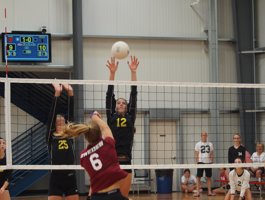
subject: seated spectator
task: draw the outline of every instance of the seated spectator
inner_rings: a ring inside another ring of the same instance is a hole
[[[228,170],[227,172],[226,168],[220,168],[220,170],[219,177],[221,181],[225,181],[223,182],[221,182],[220,187],[213,190],[213,192],[215,192],[217,194],[224,194],[226,193],[226,189],[228,189],[229,185],[228,186],[229,175]]]
[[[251,162],[256,163],[265,163],[265,158],[264,145],[260,143],[257,143],[256,146],[256,152],[253,153],[251,157]],[[264,167],[260,167],[254,168],[256,167],[251,167],[250,169],[250,173],[257,178],[258,178],[259,181],[261,181],[261,177],[263,173],[264,175]]]
[[[188,193],[189,192],[193,192],[196,188],[196,178],[195,176],[191,174],[189,169],[185,169],[182,177],[181,178],[181,188],[182,192]]]

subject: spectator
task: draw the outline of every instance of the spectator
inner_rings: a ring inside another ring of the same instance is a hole
[[[228,151],[228,162],[230,163],[234,163],[234,162],[236,158],[239,158],[243,161],[241,162],[245,162],[246,149],[241,143],[241,137],[239,133],[235,133],[237,134],[234,134],[233,139],[233,146],[230,147]],[[230,171],[234,169],[232,168],[230,168]]]
[[[220,187],[213,190],[214,193],[219,194],[224,194],[226,193],[226,189],[228,189],[229,185],[228,186],[229,177],[228,170],[227,172],[226,168],[220,168],[220,172],[219,175],[221,182],[222,180]]]
[[[250,158],[253,163],[265,163],[265,158],[264,145],[260,143],[257,143],[256,146],[256,152],[253,153],[251,157],[252,158]],[[261,177],[263,173],[264,175],[264,167],[252,167],[251,166],[250,171],[254,177],[255,176],[260,181],[261,181]]]
[[[204,130],[201,134],[201,141],[195,144],[195,155],[196,163],[199,164],[209,164],[213,163],[214,155],[213,143],[207,141],[208,135]],[[205,171],[207,182],[208,196],[215,196],[216,194],[212,192],[211,187],[212,168],[198,168],[197,171],[197,191],[194,195],[194,197],[199,197],[200,195],[199,191],[201,187],[201,177],[203,176],[203,172]]]
[[[195,176],[191,174],[189,169],[185,169],[182,177],[181,178],[181,188],[182,192],[188,193],[189,192],[193,192],[196,188],[196,180]]]

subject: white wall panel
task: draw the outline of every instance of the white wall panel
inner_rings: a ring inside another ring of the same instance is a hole
[[[48,23],[48,17],[49,13],[48,6],[48,1],[32,0],[22,0],[24,1],[18,0],[14,0],[13,2],[12,11],[10,10],[8,11],[14,12],[14,22],[11,26],[13,28],[9,30],[40,30],[41,25],[44,25]]]
[[[73,47],[72,40],[52,40],[52,64],[59,65],[64,65],[62,64],[68,65],[72,65],[73,63]]]
[[[232,6],[232,1],[230,0],[218,0],[218,34],[219,38],[234,38],[233,17]]]
[[[236,83],[237,81],[236,62],[235,45],[232,43],[220,43],[219,41],[219,68],[218,72],[219,74],[219,82],[224,83]]]
[[[83,0],[83,29],[84,35],[108,35],[131,36],[145,36],[168,37],[199,37],[204,36],[203,29],[205,25],[195,12],[194,12],[190,6],[191,1],[183,0],[136,0],[132,1],[128,0],[111,0],[107,1],[103,0]],[[200,4],[198,10],[205,16],[205,8],[200,8]]]
[[[42,25],[48,26],[47,27],[48,32],[57,33],[72,33],[72,7],[71,0],[18,0],[1,0],[0,23],[0,27],[3,32],[6,25],[8,31],[16,30],[21,31],[39,31]],[[4,18],[4,7],[7,11],[7,19]]]
[[[47,26],[48,31],[54,33],[72,33],[72,0],[48,0],[49,4],[48,10],[49,18],[48,17],[49,20]]]
[[[208,82],[209,78],[209,69],[208,56],[204,51],[205,45],[203,42],[175,41],[136,40],[126,40],[131,49],[131,55],[135,55],[139,57],[140,64],[137,72],[138,80],[145,81],[169,81],[182,82],[180,81],[189,82]],[[100,79],[104,80],[109,78],[109,72],[105,65],[107,60],[111,55],[110,50],[111,46],[114,42],[114,40],[108,39],[86,39],[84,42],[84,79]],[[120,61],[119,68],[116,75],[116,80],[130,80],[130,71],[126,62],[128,59]]]
[[[263,0],[256,0],[256,18],[256,29],[257,35],[256,33],[257,39],[257,46],[260,47],[265,47],[265,14],[264,10],[265,6],[265,1]]]

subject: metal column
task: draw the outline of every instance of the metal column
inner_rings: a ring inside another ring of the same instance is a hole
[[[208,0],[209,10],[208,39],[209,45],[208,43],[209,53],[209,69],[210,71],[209,76],[209,81],[213,83],[217,83],[219,82],[218,71],[218,37],[217,16],[217,0]],[[209,89],[210,93],[210,116],[211,121],[209,133],[210,133],[210,138],[216,138],[216,140],[217,141],[213,141],[215,145],[215,149],[218,149],[218,144],[217,140],[218,142],[219,130],[219,116],[218,95],[218,89],[216,88],[211,88]],[[215,156],[218,157],[220,156]]]
[[[254,40],[253,17],[253,4],[252,0],[233,0],[233,17],[235,34],[236,46],[237,75],[238,83],[255,83],[255,58],[254,54],[244,54],[240,52],[245,51],[254,50]],[[239,98],[240,120],[240,130],[243,140],[245,146],[251,153],[255,151],[256,129],[256,113],[252,112],[246,112],[246,110],[255,110],[256,106],[255,89],[239,89],[238,92]]]
[[[82,0],[72,0],[72,8],[73,30],[73,79],[83,79],[83,43],[82,20]],[[75,121],[81,122],[84,121],[84,116],[83,87],[82,85],[77,85],[74,89],[74,98],[75,106],[74,104],[75,113],[74,111]],[[83,193],[87,192],[87,188],[85,186],[85,180],[84,171],[78,171],[77,174],[77,183],[79,191],[79,193]],[[84,147],[84,142],[83,138],[77,138],[75,143],[76,151],[76,159],[79,164],[79,154]]]

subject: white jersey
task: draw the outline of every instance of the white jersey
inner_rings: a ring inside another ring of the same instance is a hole
[[[213,151],[214,150],[213,145],[211,142],[205,142],[199,141],[201,142],[196,143],[195,147],[195,151],[199,152],[199,158],[198,162],[207,163],[211,163],[213,162],[211,156],[211,154]]]
[[[196,179],[194,175],[190,175],[190,178],[189,176],[188,181],[187,178],[183,175],[181,178],[181,183],[183,184],[187,181],[188,185],[195,185],[196,183]]]
[[[244,169],[243,173],[239,176],[234,169],[229,174],[229,178],[230,192],[231,194],[235,194],[235,191],[239,191],[241,197],[244,197],[246,188],[247,189],[250,188],[249,182],[250,178],[250,173],[246,170]]]
[[[265,162],[265,152],[263,152],[259,155],[258,156],[257,152],[254,152],[251,157],[250,159],[251,159],[253,163],[260,163]]]

